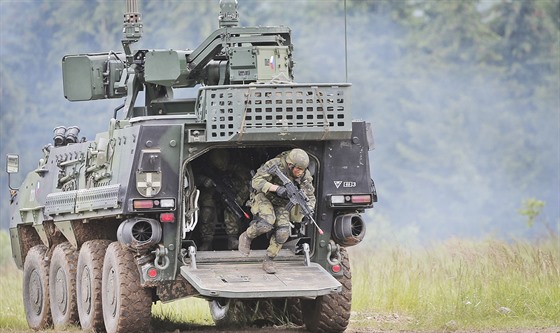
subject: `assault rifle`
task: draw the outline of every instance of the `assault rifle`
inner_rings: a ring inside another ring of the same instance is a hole
[[[289,201],[285,208],[289,211],[296,205],[299,205],[303,212],[303,216],[313,223],[318,230],[319,234],[323,235],[323,231],[317,224],[313,217],[313,210],[307,205],[308,199],[304,192],[295,185],[286,175],[282,173],[278,166],[279,165],[274,164],[268,171],[272,174],[276,175],[282,182],[284,187],[286,188]]]
[[[232,186],[225,180],[209,170],[206,171],[210,174],[213,186],[218,194],[220,195],[228,210],[232,212],[238,219],[244,218],[248,220],[250,219],[250,215],[246,212],[243,209],[236,201],[235,198],[233,186]]]

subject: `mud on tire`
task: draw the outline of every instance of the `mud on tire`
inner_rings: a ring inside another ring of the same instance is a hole
[[[47,247],[43,245],[36,245],[29,250],[26,256],[23,269],[23,300],[26,319],[30,328],[36,330],[46,329],[52,326],[52,319],[49,302],[49,292],[48,283],[49,265],[47,255]]]
[[[78,319],[76,299],[76,275],[77,259],[78,255],[76,251],[69,242],[64,242],[55,247],[52,254],[49,271],[49,284],[50,306],[54,326],[59,329],[78,323]]]
[[[140,284],[140,278],[133,254],[122,246],[117,242],[113,242],[108,247],[106,251],[103,264],[102,287],[102,303],[103,317],[107,333],[124,332],[143,332],[150,331],[152,293],[150,289],[142,288]]]
[[[81,248],[78,257],[76,283],[76,295],[78,314],[82,330],[95,331],[103,331],[104,327],[101,296],[103,264],[106,250],[111,241],[105,240],[92,240],[84,243]]]
[[[343,268],[344,275],[338,279],[342,286],[342,292],[318,297],[314,300],[302,300],[303,317],[307,330],[314,333],[336,333],[345,331],[348,325],[351,312],[352,290],[351,274],[349,257],[346,249],[341,248],[341,264]]]

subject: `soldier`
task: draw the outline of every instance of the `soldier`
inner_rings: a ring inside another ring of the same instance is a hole
[[[295,205],[291,212],[287,211],[285,207],[288,203],[286,189],[278,178],[270,173],[271,166],[278,165],[279,169],[297,186],[302,189],[309,200],[308,205],[313,209],[316,201],[314,193],[313,178],[307,168],[309,164],[309,156],[304,150],[296,148],[282,153],[262,165],[257,171],[252,180],[253,193],[248,204],[254,217],[249,227],[239,238],[239,251],[244,255],[249,256],[251,241],[260,235],[274,230],[271,236],[269,246],[263,264],[263,271],[273,275],[276,271],[273,261],[290,235],[290,220],[300,223],[304,216],[297,213],[299,207]]]
[[[214,149],[208,155],[209,164],[204,163],[198,166],[197,185],[201,190],[200,199],[199,198],[201,212],[200,219],[201,224],[200,229],[202,244],[198,249],[204,251],[211,250],[214,236],[218,210],[223,209],[223,214],[226,233],[228,237],[228,249],[233,250],[238,249],[239,218],[228,206],[219,192],[227,191],[234,202],[240,208],[249,197],[249,189],[248,184],[250,180],[249,174],[249,170],[239,163],[231,163],[230,156],[228,150],[222,149]]]

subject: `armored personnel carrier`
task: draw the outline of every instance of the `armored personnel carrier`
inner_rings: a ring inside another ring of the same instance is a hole
[[[291,31],[286,27],[238,27],[237,0],[220,0],[219,28],[193,50],[132,49],[132,44],[141,38],[143,25],[136,1],[127,0],[121,52],[67,55],[62,60],[64,96],[70,101],[122,99],[108,123],[108,130],[90,139],[80,139],[78,126],[56,126],[52,143],[44,147],[37,168],[28,174],[19,188],[12,188],[10,232],[13,258],[23,273],[23,299],[28,325],[35,330],[54,326],[58,331],[78,322],[83,329],[113,332],[147,331],[150,325],[151,304],[196,296],[208,301],[212,316],[218,325],[246,324],[259,319],[296,323],[313,332],[343,332],[350,318],[352,283],[347,247],[358,244],[364,237],[366,227],[361,214],[377,201],[367,154],[374,148],[370,123],[352,120],[350,83],[296,83],[293,78]],[[307,151],[316,197],[316,206],[292,205],[307,212],[312,223],[291,223],[289,238],[276,259],[276,274],[265,274],[261,265],[268,243],[266,234],[254,240],[248,257],[231,248],[222,223],[227,210],[235,213],[240,232],[247,228],[252,218],[244,202],[231,203],[241,188],[230,185],[217,202],[225,209],[216,209],[215,234],[208,251],[201,248],[200,180],[205,169],[210,169],[210,155],[217,153],[232,156],[228,168],[243,166],[248,174],[268,160],[295,147]],[[7,173],[19,172],[18,154],[7,155]],[[173,98],[178,89],[195,89],[197,98]]]

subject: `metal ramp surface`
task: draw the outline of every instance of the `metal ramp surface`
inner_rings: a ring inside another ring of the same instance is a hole
[[[309,297],[313,298],[335,292],[340,292],[342,287],[340,283],[319,264],[311,263],[307,266],[301,261],[280,261],[275,260],[276,274],[268,274],[262,270],[262,260],[250,262],[224,262],[210,263],[206,261],[195,265],[196,269],[191,265],[182,266],[180,270],[183,277],[198,290],[201,295],[212,297],[235,298],[265,298],[288,297]]]

